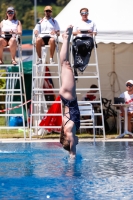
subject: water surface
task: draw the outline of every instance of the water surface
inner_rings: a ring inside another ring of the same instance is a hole
[[[43,200],[47,199],[66,200],[111,200],[113,199],[120,200],[127,199],[132,200],[133,198],[133,142],[98,142],[94,144],[89,142],[80,142],[77,148],[77,156],[75,160],[70,159],[67,152],[63,150],[59,143],[41,143],[0,143],[0,199],[8,199],[12,200],[16,199],[25,200]]]

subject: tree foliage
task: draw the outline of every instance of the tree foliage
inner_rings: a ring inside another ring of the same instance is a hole
[[[69,0],[58,0],[56,1],[57,5],[62,6],[68,5],[67,4],[71,1]]]
[[[0,7],[1,12],[0,13],[0,21],[2,21],[5,17],[6,13],[5,15],[7,7],[6,3],[2,3]]]
[[[27,11],[22,19],[23,21],[24,22],[26,23],[23,23],[23,29],[33,29],[34,25],[34,10],[29,10],[31,11]]]

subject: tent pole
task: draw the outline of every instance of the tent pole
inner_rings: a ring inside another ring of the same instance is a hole
[[[114,42],[112,46],[113,56],[113,73],[115,73],[115,44]],[[112,86],[113,98],[114,100],[115,92],[115,76],[113,74],[113,82]]]

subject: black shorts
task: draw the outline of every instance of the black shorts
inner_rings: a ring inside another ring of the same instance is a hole
[[[5,37],[1,36],[0,37],[1,38],[5,39],[8,43],[9,41],[12,36],[13,35],[8,35],[7,37],[5,34]]]
[[[46,46],[47,44],[48,46],[49,39],[52,37],[49,36],[44,37],[42,38]]]
[[[6,36],[5,34],[5,37],[1,36],[0,37],[1,38],[5,39],[8,43],[11,38],[12,36],[13,35],[9,36],[10,35]],[[18,42],[20,45],[20,38],[18,38]]]

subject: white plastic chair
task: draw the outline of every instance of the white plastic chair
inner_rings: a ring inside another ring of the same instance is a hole
[[[81,116],[80,123],[80,129],[93,128],[93,136],[95,142],[95,123],[94,110],[92,106],[92,104],[88,103],[82,103],[84,104],[79,104],[80,116]],[[82,116],[88,116],[89,119],[82,119]]]

